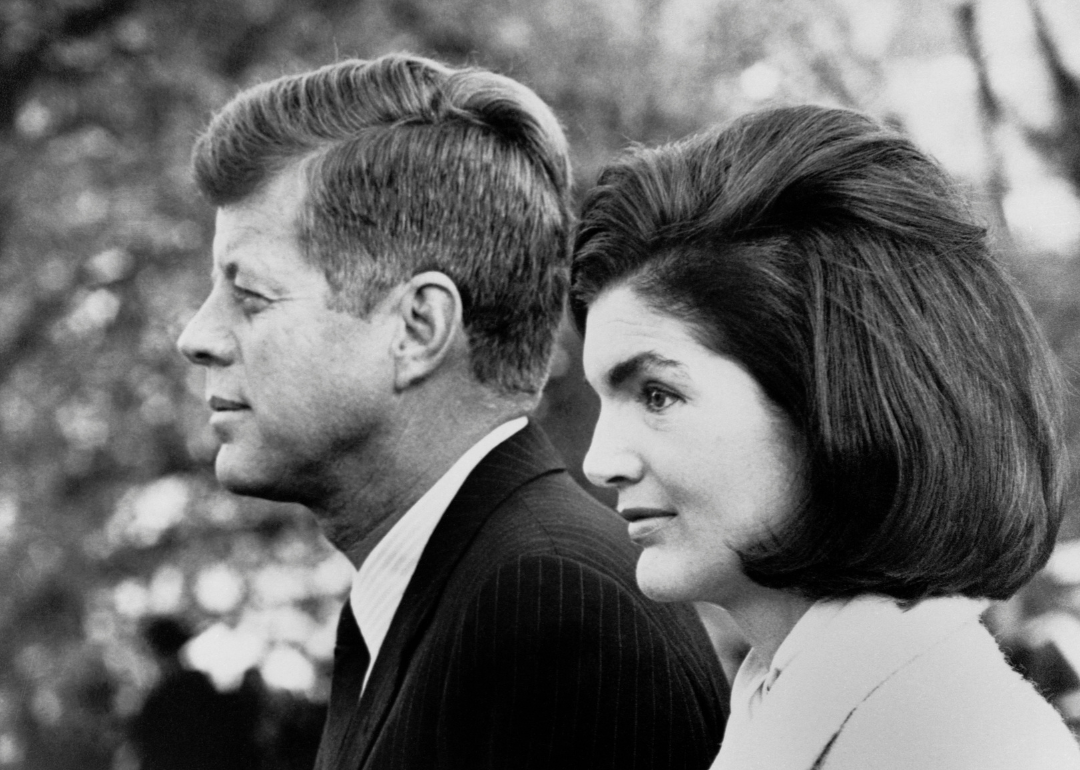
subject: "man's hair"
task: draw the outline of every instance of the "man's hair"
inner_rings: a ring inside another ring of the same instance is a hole
[[[508,78],[478,69],[453,69],[428,59],[407,55],[389,55],[371,61],[347,60],[303,74],[282,77],[241,92],[216,114],[193,148],[193,172],[199,188],[216,207],[235,205],[260,193],[275,176],[300,163],[308,189],[297,223],[299,246],[308,262],[323,269],[332,290],[331,307],[364,317],[390,288],[424,270],[438,270],[452,278],[461,292],[473,371],[478,380],[508,393],[538,393],[543,386],[568,283],[569,261],[569,160],[565,137],[554,114],[530,89]]]
[[[908,600],[948,594],[1007,598],[1043,565],[1051,552],[1062,515],[1060,376],[1030,312],[987,246],[986,234],[942,170],[900,135],[853,111],[805,106],[768,110],[658,149],[637,149],[606,169],[584,203],[574,252],[572,306],[578,329],[584,329],[589,305],[605,288],[628,285],[651,306],[684,322],[703,346],[742,363],[801,434],[805,449],[805,498],[787,522],[740,554],[745,574],[759,584],[821,598],[877,592]]]

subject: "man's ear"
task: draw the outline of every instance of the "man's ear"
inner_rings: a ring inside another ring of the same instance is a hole
[[[402,285],[397,308],[401,322],[393,348],[395,363],[395,388],[403,390],[425,379],[438,369],[464,340],[462,299],[454,281],[442,272],[426,271],[416,275]]]

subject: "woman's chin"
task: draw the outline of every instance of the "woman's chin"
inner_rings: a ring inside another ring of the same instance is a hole
[[[638,585],[643,594],[650,599],[659,602],[680,602],[701,600],[695,591],[695,587],[687,583],[684,576],[675,571],[658,569],[653,565],[649,565],[643,557],[638,563],[636,574]]]
[[[636,577],[639,588],[647,598],[660,602],[695,602],[702,601],[723,605],[748,582],[738,566],[728,560],[706,559],[695,565],[694,560],[678,554],[664,554],[646,549],[639,558],[636,570]]]

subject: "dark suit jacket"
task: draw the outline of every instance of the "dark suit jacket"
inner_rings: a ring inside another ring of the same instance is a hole
[[[458,769],[516,770],[525,768],[650,770],[708,768],[720,745],[728,701],[725,679],[702,627],[691,607],[656,604],[639,593],[634,576],[637,554],[620,519],[577,486],[542,433],[530,425],[493,450],[469,476],[433,533],[394,618],[362,698],[358,698],[366,658],[348,602],[340,619],[328,719],[316,763],[317,770]]]

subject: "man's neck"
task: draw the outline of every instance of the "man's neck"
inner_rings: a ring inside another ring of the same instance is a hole
[[[388,445],[375,453],[382,461],[370,458],[359,462],[359,467],[339,469],[335,476],[341,480],[334,494],[328,495],[317,504],[308,504],[318,519],[327,538],[358,567],[375,546],[408,510],[476,443],[498,426],[525,413],[521,408],[486,408],[473,403],[475,408],[454,414],[452,409],[412,410]]]

